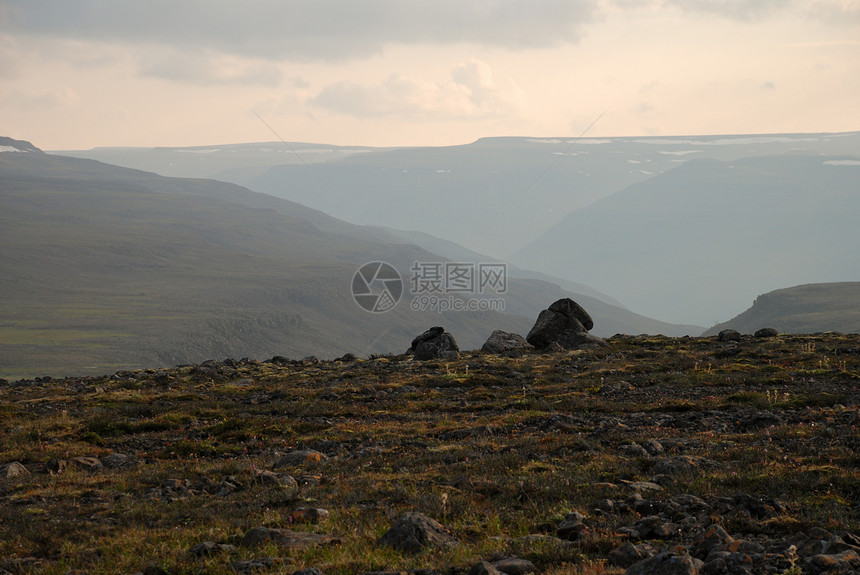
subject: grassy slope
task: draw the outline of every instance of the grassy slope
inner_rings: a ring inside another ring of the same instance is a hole
[[[811,333],[829,331],[836,331],[844,333],[860,333],[860,282],[843,282],[837,283],[804,285],[775,291],[759,296],[749,309],[729,321],[710,328],[704,335],[715,334],[724,329],[734,329],[743,333],[752,333],[763,327],[773,327],[783,333]]]
[[[333,362],[284,365],[250,362],[116,373],[110,378],[82,378],[0,385],[0,464],[20,461],[31,474],[0,481],[0,568],[36,574],[82,570],[93,575],[136,572],[153,563],[172,573],[224,573],[232,561],[273,557],[281,561],[265,572],[287,574],[311,565],[330,575],[428,567],[462,574],[479,559],[515,554],[531,559],[544,575],[624,572],[606,565],[607,552],[627,540],[618,530],[655,511],[596,511],[608,501],[636,503],[631,482],[651,479],[660,462],[682,456],[700,464],[673,474],[663,491],[642,491],[655,510],[680,494],[700,497],[708,507],[675,535],[645,538],[656,546],[691,545],[699,526],[718,524],[736,537],[784,552],[795,535],[812,527],[838,532],[860,530],[857,410],[860,361],[858,336],[824,335],[745,340],[737,346],[700,338],[616,337],[606,350],[506,358],[473,353],[453,363],[417,362],[400,356],[346,364]],[[188,550],[201,541],[238,544],[247,530],[258,525],[330,533],[343,537],[341,545],[305,550],[243,547],[197,559]],[[410,556],[377,544],[378,537],[405,511],[421,511],[446,524],[460,543]],[[112,453],[129,455],[139,466],[88,472],[71,465],[58,475],[56,460]],[[572,508],[587,515],[586,533],[574,544],[523,536],[549,535]],[[298,448],[317,449],[330,457],[326,462],[273,467],[283,454]],[[293,523],[289,517],[297,507],[322,507],[332,512],[320,525]],[[299,487],[282,487],[255,477],[258,469],[298,477]],[[731,504],[736,497],[779,502],[781,511],[766,505],[752,514]],[[630,450],[648,440],[661,441],[666,453],[654,456]],[[218,492],[226,480],[236,488]]]

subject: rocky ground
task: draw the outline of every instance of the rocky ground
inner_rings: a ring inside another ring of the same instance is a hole
[[[423,361],[405,356],[320,362],[313,359],[230,360],[105,376],[0,383],[0,573],[107,574],[300,573],[304,575],[379,573],[633,573],[860,573],[860,414],[860,335],[821,334],[808,336],[744,337],[740,340],[615,336],[603,347],[582,351],[527,352],[517,357],[470,351],[452,359]]]

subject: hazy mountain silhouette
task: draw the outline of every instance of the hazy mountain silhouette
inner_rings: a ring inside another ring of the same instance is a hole
[[[300,205],[216,181],[169,178],[92,161],[45,154],[0,152],[0,270],[0,377],[108,372],[114,369],[201,361],[210,358],[320,355],[328,358],[347,353],[403,352],[415,335],[431,325],[444,325],[465,349],[479,347],[494,328],[525,333],[546,303],[565,296],[591,302],[598,333],[622,331],[678,333],[692,330],[657,322],[540,281],[511,278],[505,296],[506,312],[414,312],[404,301],[388,313],[372,314],[359,309],[350,292],[352,276],[363,263],[379,260],[393,264],[407,282],[410,266],[417,261],[442,262],[442,257],[374,230],[345,223]]]
[[[592,287],[610,294],[644,314],[678,321],[714,323],[721,317],[731,317],[756,295],[787,285],[850,280],[860,277],[860,230],[855,219],[860,210],[860,159],[853,157],[787,155],[771,157],[751,157],[732,161],[692,160],[675,169],[635,185],[573,213],[510,260],[515,263],[572,279],[585,278]]]
[[[674,168],[691,159],[735,160],[743,157],[788,154],[854,155],[860,148],[860,133],[630,138],[532,138],[518,137],[484,138],[466,145],[437,147],[367,148],[291,142],[174,148],[135,149],[109,148],[64,153],[175,176],[194,177],[204,176],[237,183],[259,192],[295,201],[353,223],[421,231],[501,259],[520,250],[563,219],[570,212]],[[589,277],[567,275],[567,279],[590,285]]]
[[[777,290],[758,296],[751,307],[732,319],[707,330],[704,335],[714,335],[725,329],[733,329],[743,333],[753,333],[763,327],[772,327],[783,333],[792,333],[797,334],[833,331],[844,333],[860,333],[860,282],[843,282],[839,283],[811,284]]]

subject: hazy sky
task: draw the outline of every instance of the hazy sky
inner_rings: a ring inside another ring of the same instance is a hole
[[[457,145],[494,135],[577,136],[605,111],[587,136],[612,136],[842,131],[860,130],[860,0],[242,0],[0,0],[0,134],[29,140],[44,149],[82,149],[97,146],[201,145],[275,140],[258,113],[284,140],[369,145]]]

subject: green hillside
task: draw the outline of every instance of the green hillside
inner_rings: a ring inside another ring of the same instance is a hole
[[[704,335],[713,335],[724,329],[733,329],[743,333],[752,333],[763,327],[772,327],[783,333],[815,333],[832,331],[844,333],[860,333],[860,282],[841,282],[803,285],[774,291],[757,297],[751,308],[727,322],[718,325],[706,331]]]

